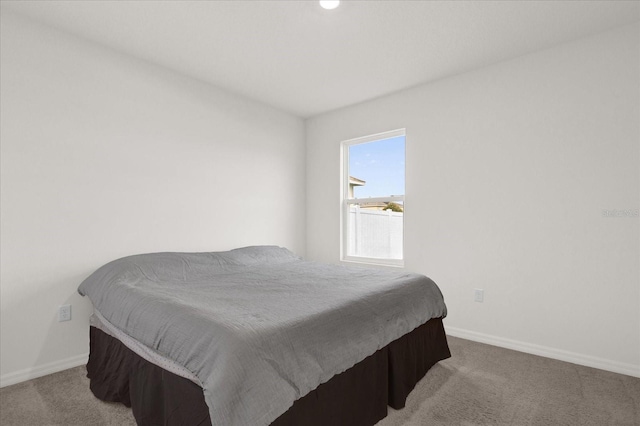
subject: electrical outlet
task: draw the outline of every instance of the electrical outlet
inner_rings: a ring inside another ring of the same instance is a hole
[[[59,307],[58,316],[58,320],[59,322],[66,321],[70,321],[71,319],[71,305],[63,305]]]
[[[474,289],[474,298],[475,302],[483,302],[484,296],[484,290],[482,289]]]

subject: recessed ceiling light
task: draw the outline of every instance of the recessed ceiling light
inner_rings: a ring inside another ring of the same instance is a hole
[[[325,9],[330,10],[337,8],[339,6],[340,2],[339,0],[320,0],[319,2],[321,6]]]

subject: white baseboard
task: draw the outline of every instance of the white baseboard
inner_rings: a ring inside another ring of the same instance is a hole
[[[446,333],[452,336],[500,347],[550,358],[585,366],[627,375],[636,377],[640,377],[640,366],[636,365],[618,362],[605,359],[562,350],[494,336],[467,330],[446,326]]]
[[[0,376],[0,388],[36,378],[86,364],[88,360],[88,353],[79,355],[34,367],[21,370]]]

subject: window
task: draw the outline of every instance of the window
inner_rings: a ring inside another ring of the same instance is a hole
[[[342,247],[341,260],[379,264],[403,266],[403,253],[405,178],[405,130],[401,129],[342,142],[342,216],[341,221]]]

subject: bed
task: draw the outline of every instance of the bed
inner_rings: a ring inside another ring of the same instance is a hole
[[[100,399],[121,402],[132,407],[137,423],[143,425],[373,425],[386,415],[387,405],[401,409],[409,392],[433,364],[450,356],[442,323],[447,310],[437,285],[423,275],[308,262],[281,247],[259,246],[214,253],[160,253],[129,256],[104,265],[85,280],[77,290],[91,300],[95,310],[90,329],[90,355],[87,367],[92,392]]]

